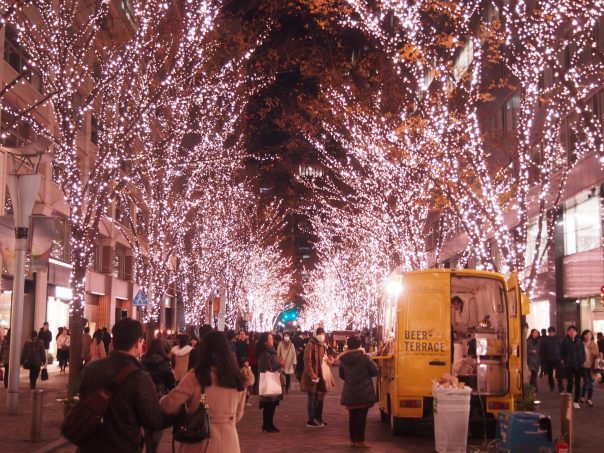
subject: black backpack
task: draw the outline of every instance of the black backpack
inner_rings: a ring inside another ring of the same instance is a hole
[[[86,445],[92,438],[104,421],[104,416],[109,406],[115,391],[126,378],[139,369],[134,363],[130,363],[119,371],[113,379],[108,387],[100,387],[77,404],[68,414],[65,418],[61,426],[61,433],[68,441],[78,446]]]

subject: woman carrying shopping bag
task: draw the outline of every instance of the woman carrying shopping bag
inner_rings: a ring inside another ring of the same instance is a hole
[[[263,410],[263,420],[262,431],[269,433],[275,433],[280,431],[275,426],[273,420],[276,408],[283,396],[280,374],[283,365],[283,361],[278,359],[277,352],[274,347],[274,342],[272,334],[268,333],[264,333],[259,336],[256,353],[258,360],[258,366],[260,378],[259,386],[260,406]]]

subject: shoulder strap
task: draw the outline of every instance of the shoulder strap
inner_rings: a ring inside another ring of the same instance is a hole
[[[126,378],[139,369],[137,365],[131,362],[117,373],[113,379],[110,383],[111,387],[116,387],[120,385]]]

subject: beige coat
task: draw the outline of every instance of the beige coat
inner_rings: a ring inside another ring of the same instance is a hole
[[[278,344],[277,351],[278,357],[284,361],[283,370],[284,374],[293,374],[297,363],[297,355],[295,347],[291,341],[287,342],[283,340]]]
[[[174,373],[175,379],[178,383],[185,376],[188,371],[189,357],[191,352],[193,348],[189,345],[186,345],[182,348],[175,346],[173,347],[170,353],[170,357],[174,359],[174,367],[173,371]]]
[[[243,416],[246,392],[233,389],[223,388],[213,384],[205,389],[205,400],[209,407],[210,421],[210,441],[206,453],[240,453],[239,441],[236,424]],[[201,393],[201,387],[193,369],[185,375],[176,388],[160,399],[160,405],[163,411],[168,414],[177,414],[182,404],[186,404],[190,413],[198,409]],[[204,441],[203,444],[183,444],[177,443],[177,453],[197,453],[205,451],[206,445]]]
[[[106,353],[105,349],[104,344],[101,340],[98,344],[96,340],[91,341],[90,350],[90,355],[91,359],[89,360],[95,360],[106,357]]]

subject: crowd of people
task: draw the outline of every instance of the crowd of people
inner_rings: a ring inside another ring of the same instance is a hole
[[[580,408],[582,404],[588,407],[593,407],[593,387],[594,381],[600,373],[600,382],[604,382],[603,370],[597,366],[598,360],[604,358],[604,336],[601,332],[597,334],[597,342],[590,330],[585,330],[579,335],[577,327],[571,324],[567,329],[565,338],[559,339],[555,328],[542,329],[541,333],[536,329],[532,329],[527,340],[527,364],[531,374],[529,383],[538,391],[537,376],[547,376],[550,391],[554,391],[557,382],[557,391],[571,393],[574,397],[574,408]]]
[[[78,445],[81,452],[141,452],[157,452],[164,430],[170,427],[174,430],[181,413],[194,414],[203,403],[210,409],[210,437],[201,448],[209,453],[240,452],[236,423],[242,418],[246,406],[256,400],[262,412],[261,431],[267,434],[279,433],[277,407],[295,386],[306,393],[307,429],[321,428],[327,425],[324,415],[325,396],[336,386],[331,365],[339,364],[339,376],[344,381],[340,403],[348,409],[351,446],[365,448],[365,428],[368,411],[377,401],[372,378],[377,375],[377,366],[363,348],[370,335],[329,338],[321,327],[312,332],[218,332],[207,324],[186,334],[156,331],[152,338],[146,338],[142,324],[132,319],[123,319],[115,324],[110,335],[106,328],[96,330],[91,336],[89,326],[84,329],[82,341],[82,371],[79,398],[80,404],[100,389],[111,389],[114,395],[98,429],[85,445]],[[56,342],[59,372],[64,372],[69,365],[70,332],[61,326],[54,338],[47,322],[39,331],[32,331],[21,352],[21,365],[30,370],[30,388],[35,388],[37,379],[47,366],[51,342]],[[10,328],[0,338],[0,358],[4,366],[4,386],[8,383],[10,332]],[[200,445],[176,442],[175,450],[179,452],[200,451]],[[270,375],[276,376],[278,391],[267,391]],[[124,372],[126,378],[117,385],[114,381]]]

